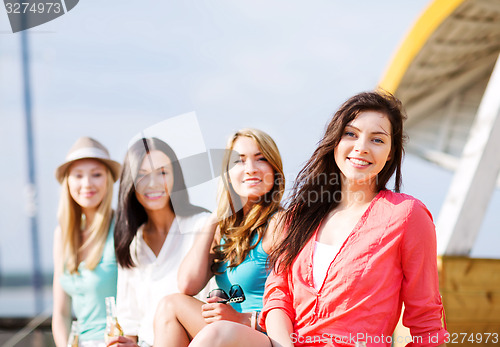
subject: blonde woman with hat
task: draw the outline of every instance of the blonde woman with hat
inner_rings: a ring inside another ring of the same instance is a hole
[[[111,160],[107,149],[100,142],[88,137],[80,137],[70,150],[64,163],[56,169],[55,175],[62,187],[58,212],[59,224],[55,231],[53,255],[54,259],[53,302],[52,333],[57,347],[66,346],[72,314],[72,309],[78,321],[81,344],[85,346],[104,344],[104,334],[106,322],[105,296],[116,296],[117,268],[114,247],[113,233],[114,225],[111,204],[113,193],[113,185],[120,176],[121,166],[118,162]]]

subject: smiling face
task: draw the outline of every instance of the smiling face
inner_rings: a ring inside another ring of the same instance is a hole
[[[256,141],[250,137],[240,136],[235,141],[232,149],[236,152],[229,171],[229,178],[234,190],[242,199],[243,203],[256,201],[272,189],[274,185],[274,171],[272,166],[263,155]]]
[[[135,181],[137,201],[147,210],[158,210],[166,208],[170,208],[170,193],[172,189],[174,181],[172,163],[169,157],[161,151],[153,150],[145,157],[139,169],[137,177]]]
[[[83,210],[96,210],[99,205],[102,201],[106,193],[107,187],[107,167],[100,161],[93,159],[80,159],[71,164],[68,170],[68,187],[71,196],[76,203],[81,206]]]
[[[376,177],[382,170],[390,158],[391,150],[391,124],[388,118],[385,114],[374,111],[363,111],[356,118],[347,124],[339,143],[335,148],[334,153],[335,160],[341,172],[343,185],[355,186],[366,185],[375,192],[376,188]]]

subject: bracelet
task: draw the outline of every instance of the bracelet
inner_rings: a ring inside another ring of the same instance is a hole
[[[262,332],[262,329],[260,325],[259,324],[260,313],[262,312],[258,311],[256,313],[256,330],[260,332]]]
[[[251,315],[251,328],[260,332],[262,331],[262,329],[259,324],[260,311],[253,311]]]

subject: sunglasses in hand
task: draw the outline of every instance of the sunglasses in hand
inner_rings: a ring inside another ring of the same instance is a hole
[[[229,291],[229,295],[222,289],[218,288],[213,290],[209,292],[207,298],[218,297],[220,300],[216,303],[240,303],[245,301],[245,296],[243,291],[240,285],[236,284],[231,286]]]

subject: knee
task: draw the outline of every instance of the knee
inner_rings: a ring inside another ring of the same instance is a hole
[[[167,322],[176,319],[176,314],[178,307],[178,303],[180,302],[180,298],[183,294],[176,293],[178,294],[173,294],[163,297],[159,302],[157,306],[154,321],[157,322]]]
[[[238,335],[233,333],[234,329],[231,329],[232,325],[231,322],[225,321],[217,321],[206,326],[197,334],[193,342],[195,342],[194,346],[209,346],[225,347],[232,346],[238,342]]]

